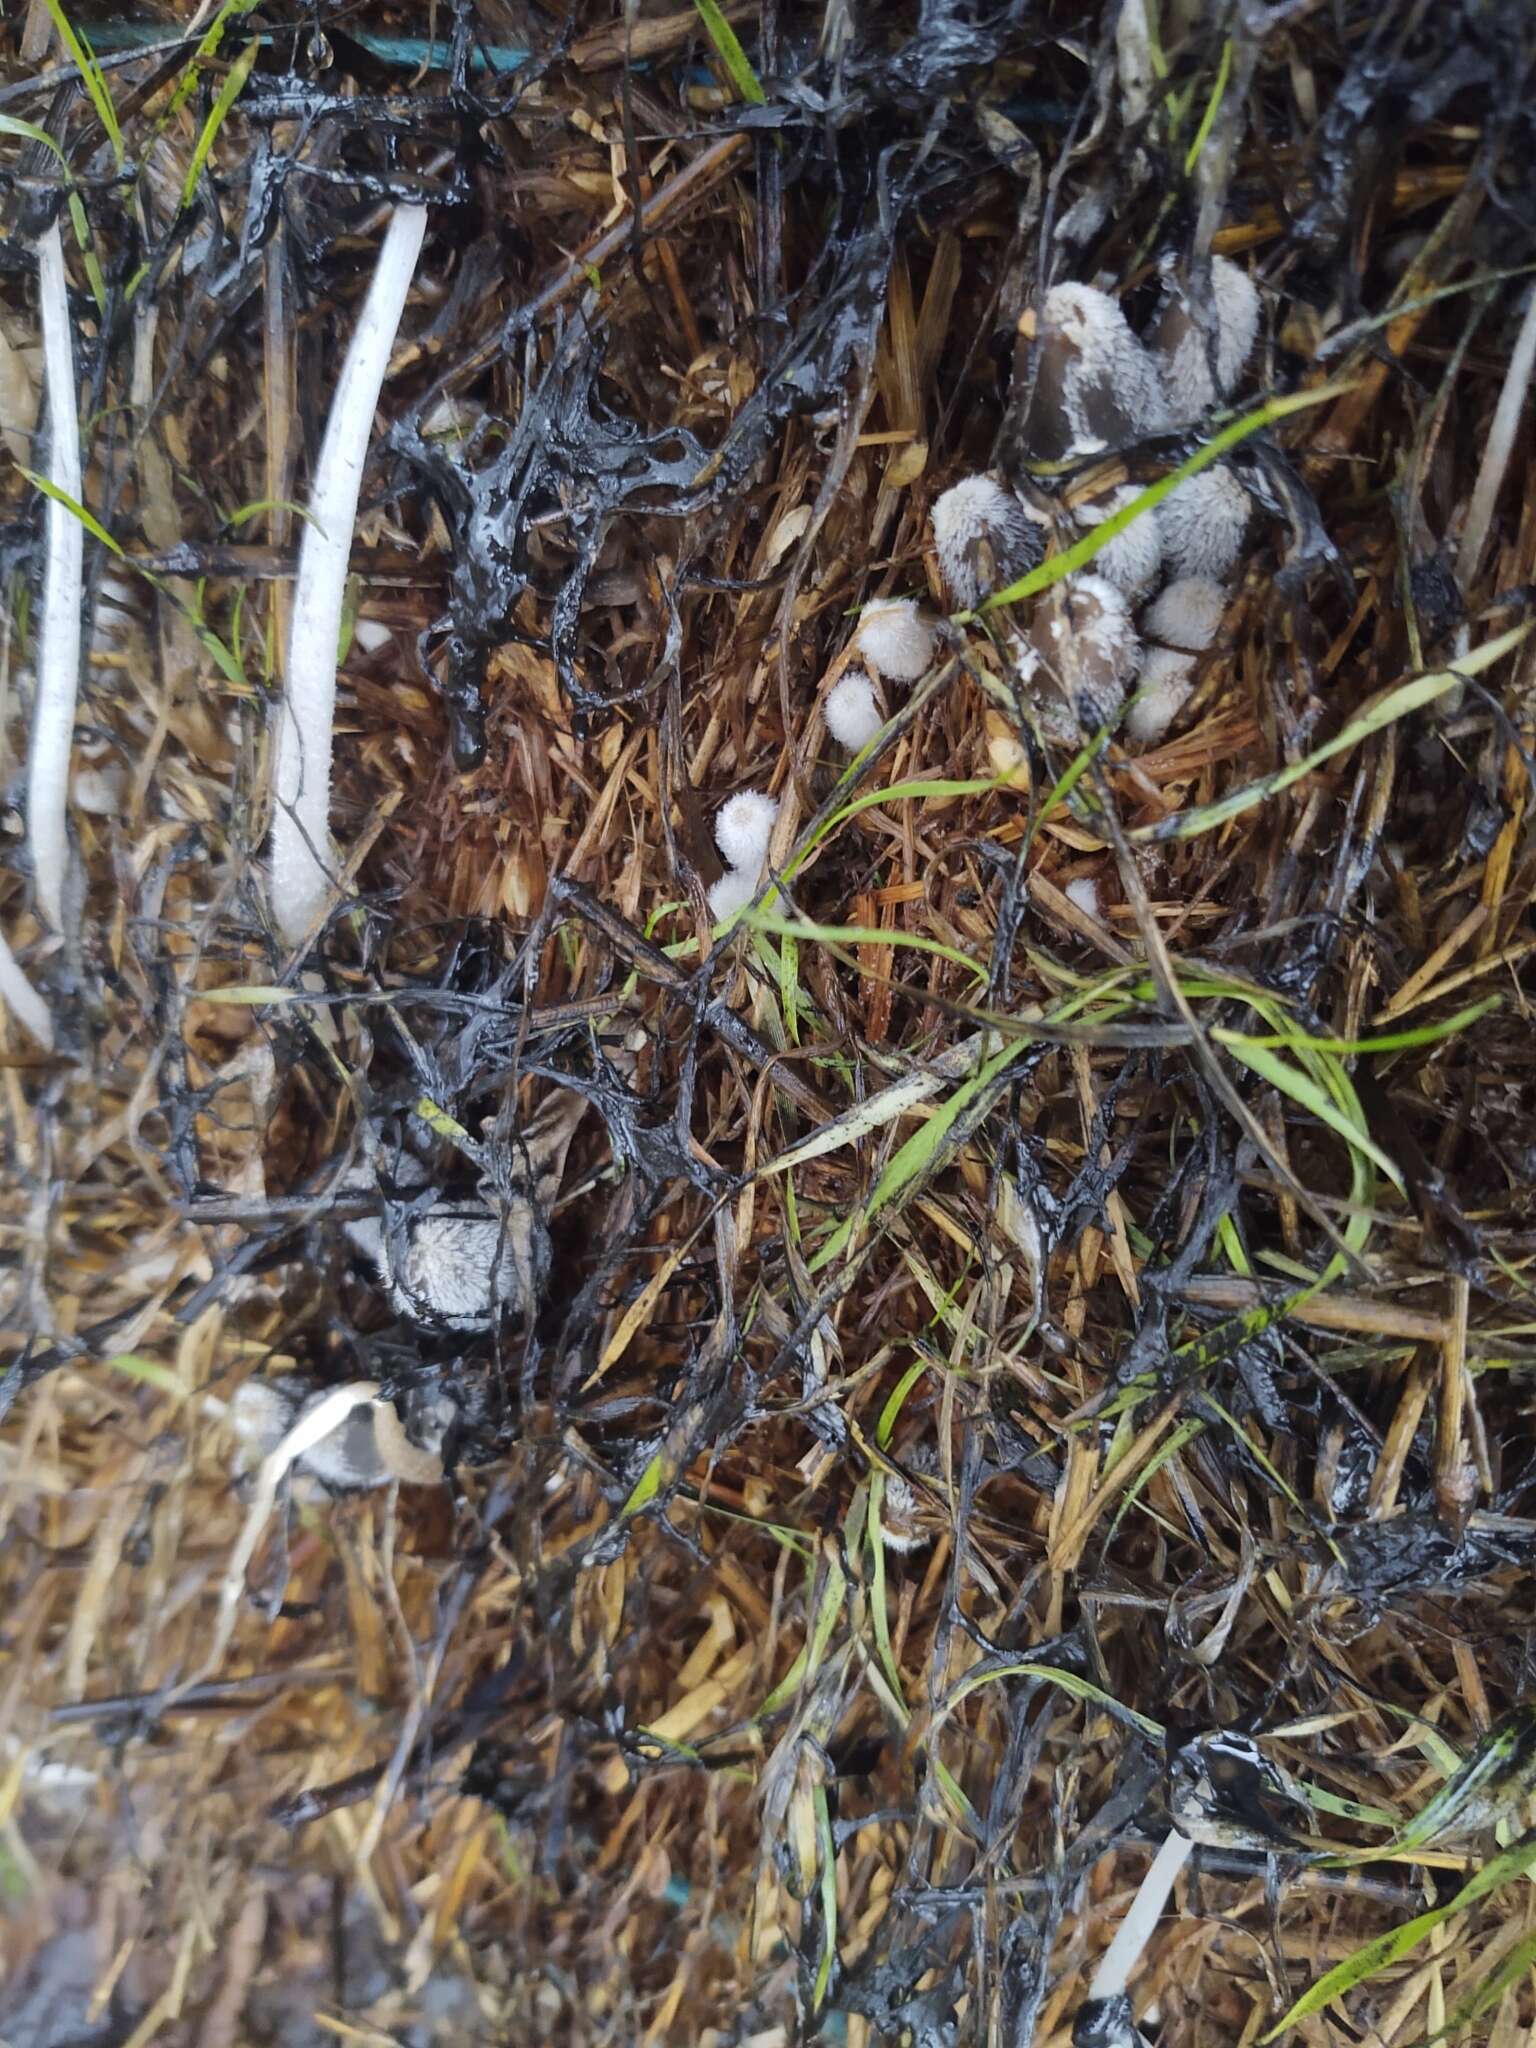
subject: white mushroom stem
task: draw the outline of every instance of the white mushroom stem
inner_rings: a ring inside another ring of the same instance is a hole
[[[1090,2000],[1105,2000],[1123,1994],[1166,1904],[1176,1879],[1194,1848],[1193,1842],[1171,1829],[1153,1860],[1131,1906],[1099,1964],[1088,1989]]]
[[[12,953],[4,937],[0,933],[0,998],[18,1020],[44,1048],[51,1049],[54,1042],[52,1019],[47,1004],[33,987]]]
[[[279,714],[271,845],[271,899],[275,922],[285,942],[296,945],[314,927],[331,888],[329,821],[332,739],[338,653],[345,587],[361,483],[379,395],[425,233],[427,210],[419,205],[395,208],[336,388],[311,492],[296,576],[283,701]]]
[[[27,827],[37,905],[45,921],[56,930],[64,929],[63,894],[68,853],[66,807],[80,660],[84,528],[74,510],[52,497],[47,506],[47,554],[28,765]],[[77,505],[82,495],[80,442],[73,351],[61,233],[56,221],[38,241],[39,298],[50,429],[49,482]]]

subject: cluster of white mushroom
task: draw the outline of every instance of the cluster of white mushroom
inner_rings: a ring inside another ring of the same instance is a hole
[[[761,889],[767,865],[769,847],[779,807],[775,799],[762,791],[744,790],[729,798],[715,817],[715,838],[726,869],[708,892],[708,905],[717,922],[726,922],[755,900]]]
[[[1027,628],[1005,627],[1004,642],[1048,737],[1066,742],[1115,719],[1134,686],[1139,691],[1124,722],[1125,737],[1142,743],[1160,739],[1192,692],[1198,656],[1215,642],[1225,607],[1225,580],[1236,570],[1253,507],[1232,469],[1217,463],[1186,481],[1102,546],[1089,571],[1068,577],[1044,593]],[[1059,284],[1020,323],[1034,377],[1020,436],[1032,461],[1077,462],[1149,435],[1194,425],[1232,392],[1253,349],[1259,322],[1258,292],[1242,269],[1218,256],[1211,263],[1208,317],[1202,320],[1189,293],[1171,278],[1146,342],[1136,336],[1113,298],[1090,285]],[[967,478],[937,499],[932,512],[936,554],[952,602],[971,609],[1044,559],[1043,517],[1001,480],[989,475]],[[1084,532],[1098,526],[1141,495],[1136,485],[1122,484],[1073,511]]]
[[[936,641],[936,625],[922,617],[915,599],[889,599],[873,602],[863,610],[848,658],[826,694],[824,716],[830,736],[852,753],[858,753],[877,735],[887,716],[879,686],[917,682],[932,664]]]

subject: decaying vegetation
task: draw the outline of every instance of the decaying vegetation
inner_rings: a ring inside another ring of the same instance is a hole
[[[33,0],[2,31],[5,847],[0,863],[0,1109],[5,1127],[0,1855],[9,2042],[956,2042],[1193,2044],[1536,2039],[1530,1675],[1536,1134],[1532,361],[1536,351],[1536,23],[1520,4],[1042,6],[1026,0],[660,8],[254,4],[126,10]],[[1179,691],[1159,728],[1035,716],[1010,653],[1065,570],[1092,564],[1181,466],[1253,501],[1219,631],[1162,649]],[[426,230],[374,421],[343,612],[336,707],[326,902],[275,901],[267,852],[296,567],[334,388],[389,222],[426,208]],[[1030,430],[1048,288],[1096,284],[1146,337],[1175,278],[1213,344],[1212,251],[1258,285],[1259,340],[1229,395],[1217,352],[1188,364],[1206,411],[1042,465]],[[81,557],[87,645],[69,763],[67,874],[28,854],[58,769],[26,769],[60,558]],[[1039,532],[963,556],[981,611],[953,612],[928,521],[941,491],[993,470],[1029,500]],[[860,608],[893,597],[948,619],[926,673],[820,708],[853,661]],[[80,504],[56,479],[38,280],[63,248],[81,427]],[[766,877],[721,927],[716,813],[743,790],[776,798]],[[1145,1917],[1106,1959],[1153,1859]]]

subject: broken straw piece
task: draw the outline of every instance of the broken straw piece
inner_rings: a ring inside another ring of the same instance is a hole
[[[864,608],[855,638],[860,655],[879,673],[893,681],[910,683],[919,679],[932,664],[936,635],[933,626],[920,618],[915,600],[879,600]]]
[[[271,835],[271,903],[274,920],[286,944],[296,945],[316,923],[331,888],[330,795],[337,656],[346,580],[360,489],[378,399],[425,233],[427,209],[401,205],[394,210],[337,384],[316,469],[300,547],[282,705],[279,710]]]
[[[14,956],[4,936],[0,933],[0,998],[16,1018],[45,1049],[51,1049],[54,1041],[51,1013],[44,999],[34,988]]]
[[[1036,566],[1044,557],[1044,533],[1017,495],[990,475],[980,475],[962,480],[940,495],[931,509],[934,542],[943,581],[957,609],[971,609]]]
[[[81,653],[82,570],[84,528],[74,509],[51,496],[46,511],[47,552],[27,774],[27,830],[37,903],[44,920],[58,932],[64,929],[63,889],[68,857],[66,806]],[[56,220],[38,241],[39,296],[50,432],[49,482],[76,505],[82,497],[81,460],[73,350],[61,232]]]
[[[862,668],[849,667],[827,693],[823,709],[827,730],[833,739],[852,753],[858,753],[875,737],[884,721],[870,678]]]

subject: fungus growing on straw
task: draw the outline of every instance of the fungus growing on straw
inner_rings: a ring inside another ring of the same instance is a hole
[[[64,929],[64,885],[68,856],[66,805],[81,654],[82,573],[84,528],[74,509],[52,496],[46,510],[47,552],[27,774],[27,830],[37,903],[44,920],[58,932]],[[82,473],[73,350],[61,232],[56,220],[38,242],[39,298],[50,430],[49,482],[76,505],[82,500]]]
[[[1230,573],[1239,559],[1252,506],[1250,496],[1228,466],[1216,464],[1179,484],[1160,505],[1164,566],[1175,579],[1199,576],[1219,581]]]
[[[1128,711],[1125,724],[1127,738],[1140,742],[1152,742],[1161,739],[1193,691],[1197,655],[1211,645],[1219,631],[1227,599],[1221,586],[1207,577],[1189,577],[1170,583],[1143,615],[1142,626],[1150,644],[1142,664],[1138,692]]]
[[[1092,559],[1092,571],[1115,585],[1130,599],[1140,598],[1155,583],[1162,569],[1162,535],[1156,506],[1138,515],[1128,527],[1108,541]],[[1076,507],[1076,518],[1082,526],[1092,529],[1143,495],[1139,486],[1127,483],[1101,498]]]
[[[1158,364],[1134,334],[1114,298],[1091,286],[1064,282],[1048,291],[1038,313],[1029,307],[1020,320],[1019,333],[1026,352],[1016,366],[1016,378],[1024,390],[1033,364],[1033,391],[1021,429],[1023,446],[1033,460],[1051,462],[1124,445],[1165,425],[1167,405]]]
[[[909,599],[875,601],[863,610],[855,638],[859,653],[879,674],[895,682],[912,683],[920,678],[932,663],[936,639],[934,626],[920,617],[916,601]]]
[[[1044,534],[1018,496],[990,475],[978,475],[958,482],[935,501],[931,513],[934,542],[943,581],[956,609],[973,609],[987,597],[1017,580],[1044,559]]]
[[[1020,648],[1020,673],[1039,712],[1041,729],[1048,738],[1069,744],[1110,721],[1122,702],[1139,660],[1139,645],[1123,593],[1102,577],[1084,574],[1068,577],[1043,594]]]
[[[1212,326],[1209,334],[1200,324],[1188,286],[1171,278],[1149,339],[1161,365],[1172,425],[1189,425],[1207,415],[1219,400],[1230,396],[1253,349],[1258,330],[1260,311],[1259,293],[1246,272],[1224,257],[1213,257],[1210,272]]]
[[[708,905],[717,923],[727,922],[754,900],[761,885],[778,810],[777,801],[761,791],[738,791],[717,813],[714,836],[728,869],[708,891]]]
[[[849,666],[828,691],[823,708],[825,723],[831,738],[852,753],[858,753],[875,737],[884,721],[871,679],[863,668]]]
[[[275,923],[286,944],[296,945],[317,921],[331,887],[329,813],[337,657],[345,587],[361,482],[379,394],[424,237],[428,211],[420,206],[396,207],[336,387],[314,478],[295,582],[283,701],[279,711],[271,836],[271,905]]]
[[[435,1484],[443,1478],[440,1431],[431,1432],[438,1440],[424,1447],[414,1443],[406,1433],[394,1404],[365,1392],[326,1433],[305,1444],[292,1460],[294,1469],[337,1493],[369,1489],[395,1481],[413,1484]],[[228,1403],[227,1418],[247,1462],[261,1463],[330,1396],[327,1390],[311,1391],[293,1378],[247,1380]]]

